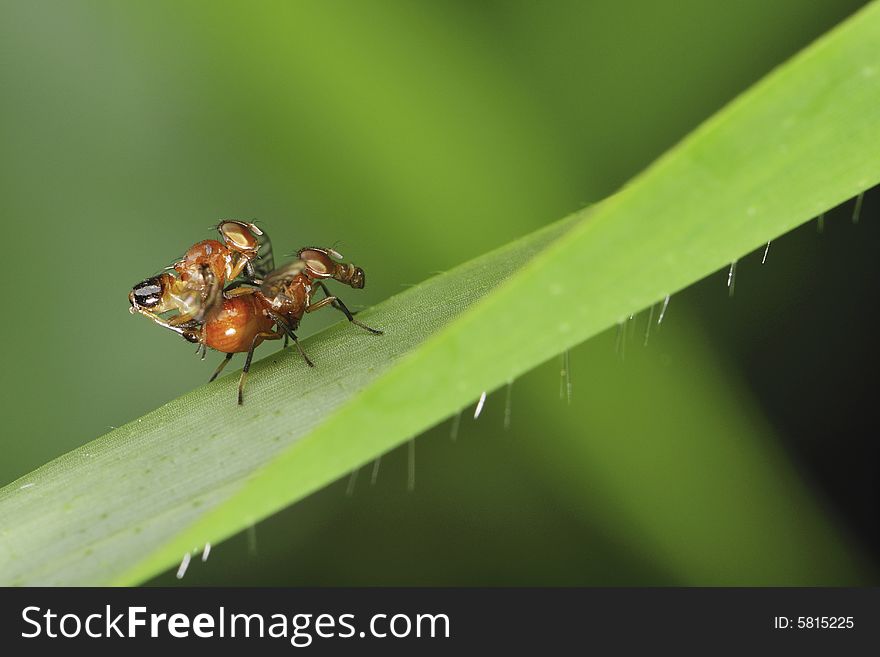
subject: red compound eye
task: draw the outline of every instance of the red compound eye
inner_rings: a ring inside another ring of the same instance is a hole
[[[222,221],[218,226],[218,230],[224,241],[228,247],[238,251],[247,252],[255,252],[259,247],[258,236],[262,235],[262,231],[253,224],[232,220]]]
[[[336,265],[328,253],[322,250],[314,249],[302,249],[298,255],[299,259],[303,261],[310,275],[317,278],[327,278],[332,277],[336,269]]]

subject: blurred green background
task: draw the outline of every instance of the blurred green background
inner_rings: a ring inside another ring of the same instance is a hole
[[[129,288],[173,260],[222,218],[256,219],[271,234],[278,255],[308,244],[333,245],[368,271],[368,288],[345,297],[351,307],[370,305],[412,284],[533,230],[612,192],[732,97],[864,4],[854,0],[747,0],[739,3],[574,1],[534,2],[78,2],[0,2],[0,207],[11,246],[3,260],[5,293],[17,303],[5,310],[0,485],[206,381],[219,357],[200,364],[190,345],[127,313]],[[383,457],[374,485],[369,467],[215,548],[208,563],[193,563],[184,584],[708,584],[877,583],[878,448],[861,426],[875,415],[869,375],[874,370],[880,199],[868,194],[861,223],[852,226],[846,206],[829,215],[823,235],[808,225],[774,243],[764,266],[756,254],[739,263],[736,296],[728,298],[722,272],[673,298],[663,324],[645,345],[646,315],[571,352],[573,404],[560,398],[560,362],[547,364],[512,384],[509,429],[504,429],[506,390],[491,394],[479,421],[466,409],[453,442],[449,422],[419,437],[415,450],[416,490],[407,492],[407,446]],[[804,496],[804,514],[825,513],[830,534],[805,521],[801,555],[754,548],[754,515],[788,512],[773,502],[790,489]],[[776,472],[779,489],[757,489],[726,466],[736,461]],[[304,335],[325,326],[328,319],[309,318]],[[171,572],[154,583],[175,583]]]

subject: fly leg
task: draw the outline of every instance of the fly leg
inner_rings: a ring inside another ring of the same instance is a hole
[[[382,335],[383,331],[370,327],[354,318],[353,314],[349,310],[345,305],[338,297],[331,295],[325,284],[319,280],[313,283],[322,290],[326,296],[321,300],[309,305],[305,308],[305,312],[313,312],[328,305],[340,311],[347,317],[348,321],[366,330],[375,335]]]
[[[261,332],[255,335],[247,354],[246,359],[240,378],[238,388],[238,404],[243,405],[243,390],[252,361],[255,348],[264,340],[271,340],[282,339],[283,333],[269,331],[267,332]]]
[[[209,380],[209,383],[214,381],[220,374],[224,368],[233,357],[233,353],[227,353],[223,361],[219,365]]]
[[[228,299],[240,296],[244,296],[258,292],[259,288],[255,287],[251,287],[249,282],[245,281],[238,281],[231,284],[224,289],[224,297]]]
[[[143,308],[132,306],[129,312],[141,314],[155,323],[184,337],[189,341],[193,341],[188,336],[192,334],[193,327],[185,324],[193,320],[188,320],[185,322],[172,321],[177,319],[178,316],[173,317],[172,320],[167,321],[149,310]]]
[[[314,364],[305,352],[301,346],[296,335],[287,320],[281,315],[273,312],[269,312],[269,316],[274,320],[276,324],[283,333],[284,337],[284,347],[286,348],[288,343],[288,339],[291,339],[294,343],[299,353],[309,367],[314,367]]]

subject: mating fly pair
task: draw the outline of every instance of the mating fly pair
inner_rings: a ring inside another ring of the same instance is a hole
[[[292,339],[308,366],[315,366],[300,346],[295,333],[304,315],[329,306],[341,311],[350,322],[376,335],[383,333],[358,321],[339,298],[331,294],[323,280],[332,279],[357,289],[364,288],[365,272],[352,264],[341,262],[342,256],[332,249],[309,247],[301,249],[294,260],[276,269],[268,236],[252,223],[227,220],[216,226],[222,240],[204,240],[190,247],[182,258],[162,273],[136,284],[129,295],[131,310],[199,345],[203,359],[208,348],[227,354],[209,381],[217,377],[235,353],[247,353],[238,388],[238,403],[243,404],[243,389],[256,347],[266,340]],[[320,289],[324,298],[315,300],[311,297]]]

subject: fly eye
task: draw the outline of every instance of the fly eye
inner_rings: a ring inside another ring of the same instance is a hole
[[[329,254],[322,250],[316,249],[302,249],[298,254],[298,258],[304,262],[306,266],[314,276],[323,277],[330,277],[335,269],[335,264]]]
[[[142,281],[132,288],[131,300],[133,305],[146,308],[151,308],[156,306],[161,302],[163,294],[163,285],[159,276]]]
[[[259,247],[257,236],[262,235],[262,231],[252,224],[231,220],[221,222],[218,226],[218,230],[227,246],[243,252],[255,252]]]

